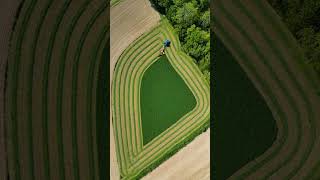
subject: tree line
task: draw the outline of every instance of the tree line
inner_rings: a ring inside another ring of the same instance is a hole
[[[306,63],[310,64],[315,70],[320,77],[320,0],[268,0],[268,1],[278,13],[289,29],[299,42],[302,49],[306,57]]]
[[[187,54],[193,58],[203,74],[208,83],[210,82],[210,21],[209,0],[150,0],[156,9],[162,14],[166,16],[177,32],[182,46],[182,50]]]

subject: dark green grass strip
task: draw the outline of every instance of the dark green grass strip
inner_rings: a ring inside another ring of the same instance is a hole
[[[213,157],[215,162],[214,171],[215,171],[214,178],[218,180],[226,179],[247,163],[267,150],[272,144],[276,138],[277,134],[277,130],[276,123],[270,110],[264,100],[251,81],[234,58],[219,39],[215,36],[215,53],[216,69],[215,71],[216,83],[214,91],[215,110],[214,129],[211,131],[214,133],[213,140],[215,148]]]
[[[196,101],[192,93],[182,79],[173,68],[165,55],[154,62],[147,70],[144,74],[142,79],[140,92],[141,96],[141,116],[143,135],[143,144],[146,144],[180,119],[184,115],[193,109],[196,104]]]
[[[54,23],[53,29],[50,35],[50,37],[47,49],[46,60],[44,66],[43,76],[43,80],[42,80],[44,85],[42,91],[43,98],[42,105],[44,109],[42,113],[42,117],[44,126],[43,125],[44,133],[44,140],[46,145],[45,149],[48,149],[48,95],[48,84],[49,68],[51,64],[52,54],[53,45],[55,44],[57,31],[59,30],[61,23],[65,13],[70,5],[71,1],[65,1],[62,8],[60,10],[58,14],[58,16],[55,22]],[[62,127],[61,122],[57,121],[57,127],[56,131],[58,140],[59,168],[59,173],[60,180],[64,180],[65,178],[64,154],[63,145]]]
[[[109,71],[107,58],[110,53],[109,45],[107,43],[104,48],[102,58],[99,65],[98,82],[97,81],[96,106],[96,132],[98,149],[99,169],[99,174],[100,180],[105,180],[110,176],[107,170],[107,163],[109,163],[108,159],[109,151],[109,146],[106,142],[109,136],[110,135],[105,133],[108,132],[109,124],[108,118],[110,118],[107,109],[109,108],[109,104],[110,94],[105,92],[108,92],[110,75],[109,77],[110,72]]]
[[[87,135],[89,159],[90,177],[93,180],[98,178],[95,175],[95,168],[93,146],[95,146],[96,142],[93,142],[94,138],[93,136],[92,125],[92,121],[94,121],[92,118],[92,93],[94,71],[99,61],[97,58],[98,56],[98,52],[102,48],[104,48],[102,54],[103,55],[99,58],[101,62],[102,61],[107,61],[107,56],[105,48],[103,43],[105,39],[106,35],[108,31],[108,27],[104,26],[99,34],[98,39],[98,41],[92,50],[91,60],[90,60],[88,77],[87,82],[88,82],[87,89],[87,93],[86,97],[87,101],[87,125],[88,137]],[[107,168],[106,165],[108,161],[107,162],[104,154],[104,158],[100,158],[99,161],[102,164],[98,167],[104,168],[99,170],[99,172],[105,174]],[[97,118],[95,121],[98,122],[108,122],[108,118],[101,118],[104,116],[101,114],[97,114]],[[98,151],[105,150],[103,151],[106,155],[107,153],[107,148],[103,146],[107,143],[102,143],[104,144],[98,144]],[[102,131],[99,137],[104,140],[108,138],[106,133],[104,133],[108,131]],[[100,98],[108,95],[105,92],[103,95],[99,96]],[[107,176],[101,176],[100,179],[107,179]],[[96,107],[102,106],[106,109],[108,108],[100,104]],[[100,68],[107,69],[108,69],[106,65]],[[108,84],[108,80],[102,83]],[[99,113],[105,113],[105,111],[103,111]],[[102,125],[103,124],[99,124],[98,126]],[[105,172],[101,172],[101,170],[103,171]],[[102,167],[100,166],[103,165]]]
[[[30,65],[28,69],[30,69],[28,79],[29,77],[28,83],[29,81],[28,94],[28,112],[29,130],[31,136],[33,131],[32,126],[32,111],[33,113],[32,106],[33,98],[32,94],[33,90],[33,80],[34,70],[35,54],[39,40],[39,37],[41,30],[43,27],[44,20],[47,15],[48,11],[51,6],[53,1],[49,0],[44,9],[41,11],[40,18],[41,16],[40,21],[36,29],[34,41],[32,42],[31,49],[32,55],[31,53],[30,61],[31,59]],[[49,167],[49,163],[48,158],[49,160],[48,150],[47,145],[46,147],[47,142],[43,142],[44,158],[43,156],[44,162],[44,173],[47,180],[50,180]],[[43,132],[44,137],[46,137],[44,134],[47,134],[47,130],[46,128],[41,132]],[[33,148],[31,148],[30,151],[32,154],[29,156],[33,158]],[[32,167],[32,172],[35,172],[34,171],[34,165],[29,165]],[[34,174],[34,173],[32,174],[33,178],[31,179],[35,179]],[[44,141],[47,141],[47,138],[44,138]],[[31,140],[34,137],[30,136]],[[32,147],[33,143],[32,143],[30,147]],[[32,159],[32,164],[33,164],[34,159],[33,161]]]
[[[255,2],[257,7],[258,7],[261,12],[265,12],[263,14],[269,21],[273,26],[273,27],[277,29],[277,32],[280,32],[281,34],[279,37],[282,41],[286,43],[286,45],[289,45],[291,49],[296,49],[296,51],[293,51],[295,59],[296,59],[298,63],[300,68],[306,76],[314,89],[315,90],[319,89],[318,79],[316,79],[315,74],[314,76],[313,70],[302,61],[304,58],[299,50],[296,42],[292,40],[293,38],[291,37],[289,32],[285,32],[283,27],[281,28],[283,25],[279,23],[281,21],[275,21],[271,14],[270,13],[272,12],[265,10],[267,9],[263,8],[262,2]],[[320,168],[320,162],[318,159],[318,162],[316,166],[311,170],[311,174],[316,172],[316,170],[314,169]],[[302,168],[302,164],[301,162],[298,169]],[[311,149],[308,153],[309,154],[311,153]],[[312,126],[311,124],[312,128],[314,128],[313,124]],[[292,173],[291,175],[288,177],[292,177]],[[313,135],[315,136],[315,132]],[[304,159],[307,158],[306,156]],[[291,42],[290,39],[290,37],[291,38]],[[294,173],[294,171],[291,172]]]
[[[9,66],[13,68],[12,69],[11,74],[8,76],[12,77],[12,80],[8,82],[12,82],[12,86],[9,90],[9,94],[11,94],[11,105],[10,107],[11,111],[9,112],[11,117],[11,122],[12,126],[11,133],[12,139],[13,151],[14,157],[13,155],[14,172],[16,180],[20,180],[21,178],[20,170],[19,139],[18,134],[19,130],[17,124],[17,106],[18,84],[18,79],[20,70],[21,52],[22,42],[24,41],[25,35],[25,30],[29,22],[31,15],[36,3],[36,0],[32,0],[34,1],[31,1],[27,8],[27,9],[26,13],[18,17],[23,17],[22,24],[20,28],[17,33],[18,38],[16,44],[15,51],[14,51],[10,53],[15,53],[13,66]],[[29,161],[33,161],[32,157],[30,157]]]
[[[57,92],[57,122],[59,122],[59,124],[62,124],[62,103],[64,78],[65,68],[66,58],[69,47],[71,37],[78,22],[82,14],[84,13],[88,6],[91,1],[89,0],[87,0],[82,4],[80,8],[72,19],[69,27],[68,28],[64,41],[61,55],[59,65],[58,81]]]
[[[263,28],[262,28],[257,24],[259,23],[254,23],[259,30],[258,32],[261,32],[263,36],[268,42],[269,45],[277,56],[279,57],[279,59],[286,71],[289,75],[290,78],[297,88],[297,89],[302,96],[305,103],[306,103],[306,107],[311,104],[308,98],[306,98],[306,96],[300,85],[295,79],[292,72],[290,71],[289,70],[283,56],[279,50],[273,45],[271,40],[270,39],[266,34]],[[288,158],[291,157],[297,151],[301,142],[301,125],[299,125],[299,136],[298,134],[299,139],[297,144],[295,145],[294,150],[289,156],[285,161],[281,166],[274,169],[270,175],[269,173],[267,177],[271,176],[274,172],[275,172],[281,167],[288,163],[291,158]],[[315,137],[314,127],[312,125],[312,121],[314,118],[312,109],[308,108],[307,107],[309,123],[311,124],[313,140]],[[312,141],[311,148],[309,145],[308,152],[304,157],[303,159],[305,159],[310,152],[314,143],[314,141]],[[231,19],[233,19],[230,15],[231,14],[228,15],[233,22],[235,24],[237,24],[237,27],[240,28],[240,25],[234,20]],[[242,7],[242,11],[245,12],[250,18],[250,14],[245,10],[243,6]],[[241,6],[241,4],[238,4],[238,6]],[[252,21],[257,22],[255,21],[251,19]],[[292,174],[288,176],[292,176]],[[255,46],[257,46],[256,43]]]
[[[88,24],[86,26],[81,36],[79,43],[77,47],[73,65],[72,72],[72,95],[71,99],[72,103],[72,121],[71,123],[73,128],[72,135],[74,151],[73,155],[74,163],[74,173],[75,179],[79,179],[80,178],[79,173],[78,150],[77,135],[77,99],[78,71],[81,52],[85,41],[91,29],[96,21],[105,10],[107,8],[108,2],[103,2],[98,9],[90,19]],[[92,170],[92,167],[89,168]]]

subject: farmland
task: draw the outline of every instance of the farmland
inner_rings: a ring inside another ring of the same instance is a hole
[[[103,172],[105,171],[99,162],[100,159],[106,159],[98,153],[105,148],[98,144],[96,118],[102,116],[97,114],[97,95],[98,79],[101,75],[100,66],[106,55],[105,46],[108,42],[108,1],[90,1],[86,0],[72,1],[45,1],[27,0],[22,3],[11,38],[8,61],[6,96],[6,118],[10,119],[7,124],[8,166],[9,176],[11,180],[28,179],[95,179],[104,178]]]
[[[141,83],[140,97],[141,101],[141,117],[143,136],[143,143],[144,145],[148,144],[151,140],[159,135],[168,128],[176,122],[183,116],[192,110],[196,106],[196,101],[192,93],[188,88],[181,77],[179,76],[171,65],[166,56],[162,56],[153,63],[147,70],[144,74]]]
[[[126,49],[118,60],[112,85],[113,127],[114,129],[118,161],[120,165],[120,173],[124,179],[128,178],[139,177],[151,170],[178,150],[207,128],[209,124],[209,87],[196,65],[190,57],[181,52],[179,42],[175,34],[173,29],[167,21],[163,19],[160,25],[148,33],[143,35]],[[143,72],[147,71],[148,67],[157,61],[160,47],[162,46],[162,39],[169,38],[172,42],[172,46],[166,50],[166,54],[170,63],[186,84],[194,96],[197,103],[195,107],[162,133],[145,145],[143,143],[143,132],[141,127],[140,108],[140,89]]]
[[[214,1],[213,6],[214,10],[214,31],[236,59],[265,100],[269,107],[277,124],[278,132],[276,139],[270,147],[262,154],[242,167],[229,178],[232,179],[319,179],[319,174],[320,162],[318,154],[320,147],[319,138],[320,126],[319,122],[320,116],[318,112],[320,105],[320,100],[317,94],[319,87],[319,80],[310,66],[306,65],[303,61],[305,58],[294,38],[267,2],[263,1],[249,1],[251,2],[226,0],[224,1]]]
[[[111,7],[110,12],[110,60],[109,64],[110,68],[109,75],[109,93],[111,90],[111,84],[113,76],[114,69],[118,59],[124,50],[136,39],[144,33],[149,31],[159,23],[160,17],[155,10],[153,10],[150,3],[148,3],[148,0],[125,0],[115,6]],[[110,128],[110,176],[112,180],[120,179],[119,166],[117,161],[113,128]],[[109,127],[113,127],[112,123],[112,119],[111,106],[109,108],[110,110]]]

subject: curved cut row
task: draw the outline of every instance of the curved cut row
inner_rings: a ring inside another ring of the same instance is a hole
[[[124,51],[117,63],[112,84],[112,104],[113,122],[118,161],[120,166],[120,172],[123,179],[134,179],[142,176],[154,168],[206,129],[209,125],[209,114],[210,110],[209,91],[209,87],[203,78],[200,71],[192,59],[183,53],[180,49],[180,45],[173,29],[164,18],[158,26],[150,32],[142,36]],[[168,38],[172,41],[172,46],[166,50],[166,54],[171,64],[187,85],[192,92],[196,100],[196,107],[189,112],[158,136],[148,143],[143,146],[143,135],[141,123],[140,89],[142,77],[145,71],[158,59],[159,51],[162,45],[162,40]]]
[[[97,134],[100,121],[98,112],[97,95],[99,85],[98,81],[101,68],[99,67],[105,59],[108,40],[108,1],[92,0],[62,1],[44,0],[24,0],[11,38],[10,54],[8,60],[6,99],[8,150],[9,155],[8,160],[10,179],[15,180],[25,179],[29,180],[38,179],[48,180],[52,179],[69,180],[106,178],[101,169],[101,161],[105,156],[98,143],[99,138]]]

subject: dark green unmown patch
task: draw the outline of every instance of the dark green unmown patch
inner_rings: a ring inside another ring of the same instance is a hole
[[[143,143],[146,144],[159,135],[168,128],[176,122],[187,113],[191,111],[195,107],[196,103],[195,98],[192,93],[178,73],[177,73],[168,60],[166,56],[162,56],[147,69],[143,76],[142,81],[140,93],[141,102],[141,116],[143,135]]]
[[[212,166],[214,179],[219,180],[227,179],[239,169],[266,151],[272,144],[276,138],[277,134],[277,130],[276,123],[265,101],[241,67],[219,39],[216,38],[214,52],[215,63],[214,72],[213,93],[212,97],[214,102],[213,110],[214,114],[212,136],[213,147],[212,151],[214,164]]]

